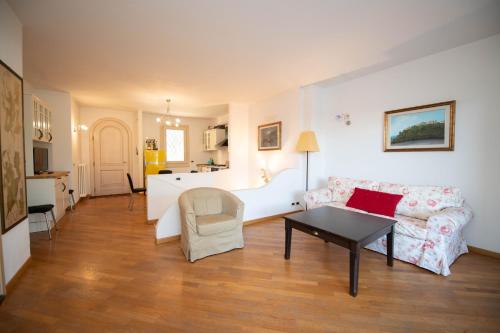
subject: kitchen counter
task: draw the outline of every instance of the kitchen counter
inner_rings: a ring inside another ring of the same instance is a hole
[[[196,165],[197,167],[199,172],[209,172],[213,171],[211,170],[212,168],[220,170],[224,169],[228,169],[228,167],[227,165],[219,164],[198,164]]]
[[[67,176],[71,173],[67,171],[55,171],[51,173],[47,173],[47,172],[31,176],[26,176],[26,179],[54,179],[62,177]]]
[[[209,167],[226,168],[228,167],[224,164],[198,164],[195,166],[200,167],[206,166]]]

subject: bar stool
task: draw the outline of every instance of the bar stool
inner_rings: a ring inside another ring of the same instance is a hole
[[[57,224],[53,210],[54,206],[55,205],[49,204],[44,204],[46,205],[42,205],[30,206],[28,208],[28,213],[31,214],[35,214],[39,213],[44,215],[48,233],[50,241],[52,238],[51,234],[50,225],[47,217],[47,213],[50,212],[53,220],[54,222],[54,226],[57,232]]]
[[[70,209],[73,210],[74,205],[75,207],[75,203],[74,194],[73,196],[74,191],[73,189],[69,189],[68,194],[69,192],[70,200]]]

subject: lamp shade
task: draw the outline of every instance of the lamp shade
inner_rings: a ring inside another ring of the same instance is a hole
[[[297,143],[296,148],[297,151],[306,152],[318,152],[319,148],[314,131],[305,131],[300,134],[300,135],[299,139]]]

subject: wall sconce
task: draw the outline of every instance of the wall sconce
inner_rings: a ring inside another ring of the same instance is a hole
[[[262,168],[260,169],[261,173],[261,178],[264,182],[265,183],[267,184],[270,180],[269,174],[268,173],[266,169]]]
[[[346,126],[352,125],[351,124],[350,115],[347,113],[343,113],[341,114],[337,114],[335,117],[337,121],[340,121],[344,122]]]

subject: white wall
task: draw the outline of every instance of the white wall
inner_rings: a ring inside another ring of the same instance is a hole
[[[207,152],[203,150],[203,132],[208,129],[208,126],[214,124],[214,119],[206,118],[178,117],[181,121],[181,125],[187,125],[189,129],[189,144],[190,154],[189,158],[192,162],[190,167],[176,168],[167,168],[177,172],[188,172],[191,170],[196,170],[196,164],[200,164],[207,163],[208,160],[215,157],[215,152]],[[159,114],[145,113],[144,111],[142,122],[143,124],[142,129],[143,143],[146,138],[156,138],[161,148],[160,137],[160,129],[162,125],[155,121]]]
[[[22,45],[22,25],[5,0],[0,0],[0,59],[21,76],[23,75],[22,56],[23,52]],[[30,244],[28,224],[28,219],[26,219],[10,230],[1,236],[1,240],[3,260],[3,270],[5,282],[11,281],[11,279],[26,261],[30,256]]]
[[[137,126],[138,120],[138,112],[132,111],[119,110],[99,108],[84,106],[80,106],[80,124],[84,124],[88,126],[89,130],[80,132],[81,161],[89,166],[89,170],[91,170],[90,165],[91,161],[90,154],[91,143],[90,136],[90,130],[93,124],[102,119],[111,118],[120,120],[126,124],[130,130],[132,135],[131,143],[132,147],[133,159],[131,167],[134,184],[140,184],[142,179],[142,174],[143,170],[142,163],[142,159],[138,154],[138,149],[137,145],[138,141],[138,130]]]
[[[77,103],[74,98],[71,98],[71,158],[72,162],[71,175],[71,188],[75,190],[73,195],[76,203],[80,197],[80,192],[78,186],[78,166],[81,162],[80,137],[80,132],[78,126],[80,123],[80,114],[79,107]]]
[[[322,107],[314,110],[311,121],[320,135],[320,154],[325,161],[323,170],[315,173],[313,177],[325,179],[331,175],[356,177],[413,184],[454,185],[462,189],[464,197],[474,210],[475,218],[466,229],[466,239],[472,245],[500,253],[500,223],[496,194],[500,186],[500,150],[498,146],[500,139],[499,129],[500,123],[500,34],[492,37],[340,84],[324,87],[320,101]],[[456,99],[456,121],[455,152],[402,152],[383,153],[383,111]],[[352,125],[348,127],[335,120],[335,113],[345,113],[351,114]]]
[[[33,145],[45,147],[49,147],[49,169],[55,171],[66,171],[70,172],[68,183],[71,189],[75,189],[74,195],[76,202],[79,198],[78,183],[78,172],[77,168],[80,157],[79,151],[78,132],[74,132],[74,125],[78,122],[79,112],[78,106],[76,102],[69,93],[65,92],[41,89],[34,89],[33,94],[46,102],[51,110],[52,114],[52,131],[53,139],[50,144],[34,142]],[[32,151],[26,151],[27,159],[32,159]]]
[[[137,187],[145,187],[145,180],[143,175],[142,174],[144,169],[143,164],[144,143],[143,134],[144,131],[143,126],[143,117],[144,113],[142,110],[138,110],[137,113],[137,122],[136,126],[137,130],[137,136],[136,140],[137,150],[137,157],[142,160],[137,162],[140,169],[139,172],[140,174],[138,178],[139,178],[137,182]]]
[[[50,90],[45,90],[35,89],[33,93],[47,103],[52,112],[52,129],[53,139],[51,144],[50,144],[52,156],[51,162],[51,169],[57,171],[72,171],[72,130],[71,126],[72,110],[72,100],[69,93]]]
[[[286,91],[280,94],[254,104],[250,105],[249,109],[248,132],[248,163],[249,185],[254,186],[263,185],[261,169],[263,168],[267,170],[271,176],[284,169],[289,168],[296,168],[302,171],[305,155],[296,151],[295,147],[301,131],[306,127],[303,121],[303,89],[299,88],[295,88]],[[264,124],[275,122],[282,121],[282,149],[270,151],[258,151],[258,126]]]
[[[23,76],[23,45],[22,24],[16,16],[5,0],[0,0],[0,59],[5,63],[19,75]]]
[[[228,125],[228,143],[229,141],[228,153],[230,164],[230,169],[237,172],[231,173],[231,182],[233,189],[244,188],[248,188],[249,184],[248,179],[249,162],[248,147],[249,140],[248,123],[248,106],[239,104],[229,104]]]

